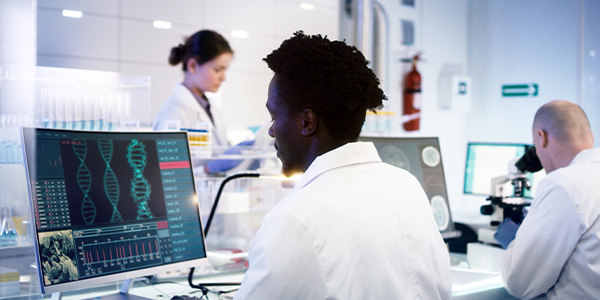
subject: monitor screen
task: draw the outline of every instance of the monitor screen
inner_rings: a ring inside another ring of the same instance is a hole
[[[429,200],[439,229],[443,237],[452,237],[454,230],[454,226],[450,212],[445,180],[442,160],[439,143],[437,137],[417,138],[400,138],[360,137],[358,141],[368,141],[373,142],[383,162],[390,164],[408,171],[420,182]]]
[[[468,143],[464,184],[464,194],[486,195],[491,196],[492,192],[491,179],[509,174],[509,163],[514,160],[514,162],[524,155],[527,149],[533,145],[525,144],[494,143]],[[525,190],[524,195],[527,198],[532,198],[535,193],[535,188],[538,182],[545,176],[544,170],[534,173],[527,173],[526,177],[532,185],[531,190]],[[513,188],[510,182],[506,182],[503,196],[511,196],[513,193]]]
[[[26,153],[32,205],[35,216],[38,269],[43,293],[50,293],[79,288],[83,286],[138,277],[176,269],[188,268],[207,256],[198,207],[187,136],[186,132],[132,132],[78,131],[24,128],[23,137]]]

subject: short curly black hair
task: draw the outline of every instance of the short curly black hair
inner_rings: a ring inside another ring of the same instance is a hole
[[[308,108],[314,110],[321,119],[328,132],[335,138],[356,141],[364,123],[367,110],[374,111],[383,107],[382,101],[387,99],[383,91],[379,87],[380,82],[368,65],[369,63],[358,49],[341,41],[331,41],[320,35],[307,36],[301,31],[297,31],[291,38],[284,41],[280,47],[263,59],[278,77],[278,82],[282,97],[287,104],[290,111],[295,112]]]

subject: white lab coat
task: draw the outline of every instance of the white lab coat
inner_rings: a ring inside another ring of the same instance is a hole
[[[196,128],[196,122],[202,122],[211,123],[209,116],[191,91],[181,83],[177,83],[172,94],[162,106],[153,120],[153,130],[163,130],[165,127],[165,121],[180,120],[180,128],[187,128],[192,129]],[[220,153],[230,145],[227,138],[226,128],[220,113],[214,106],[211,106],[211,112],[215,124],[213,128],[212,142],[216,152]]]
[[[262,224],[251,245],[249,256],[249,268],[234,299],[428,299],[449,299],[451,291],[450,264],[449,255],[435,222],[427,197],[416,178],[404,170],[381,162],[374,144],[357,142],[345,145],[317,157],[296,185],[294,191],[275,206],[264,218]]]
[[[544,293],[547,299],[600,299],[600,147],[581,151],[567,167],[555,170],[549,174],[539,183],[534,200],[527,215],[517,232],[515,240],[509,245],[503,258],[501,273],[509,293],[520,298],[531,298]]]

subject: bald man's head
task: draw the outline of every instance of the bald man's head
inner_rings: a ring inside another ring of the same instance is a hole
[[[590,139],[593,144],[593,139],[589,122],[585,113],[580,106],[570,102],[562,100],[556,100],[543,105],[537,112],[534,118],[533,130],[541,129],[554,137],[557,141],[565,143],[571,143],[584,141]]]
[[[593,137],[588,119],[581,107],[571,102],[560,100],[556,100],[543,105],[537,112],[534,118],[533,129],[533,141],[536,148],[536,152],[546,172],[549,173],[556,169],[568,166],[576,155],[583,150],[593,148]]]

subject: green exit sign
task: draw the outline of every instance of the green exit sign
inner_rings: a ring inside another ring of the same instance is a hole
[[[502,85],[502,97],[534,97],[538,95],[538,84],[534,83],[529,84],[518,84]]]

